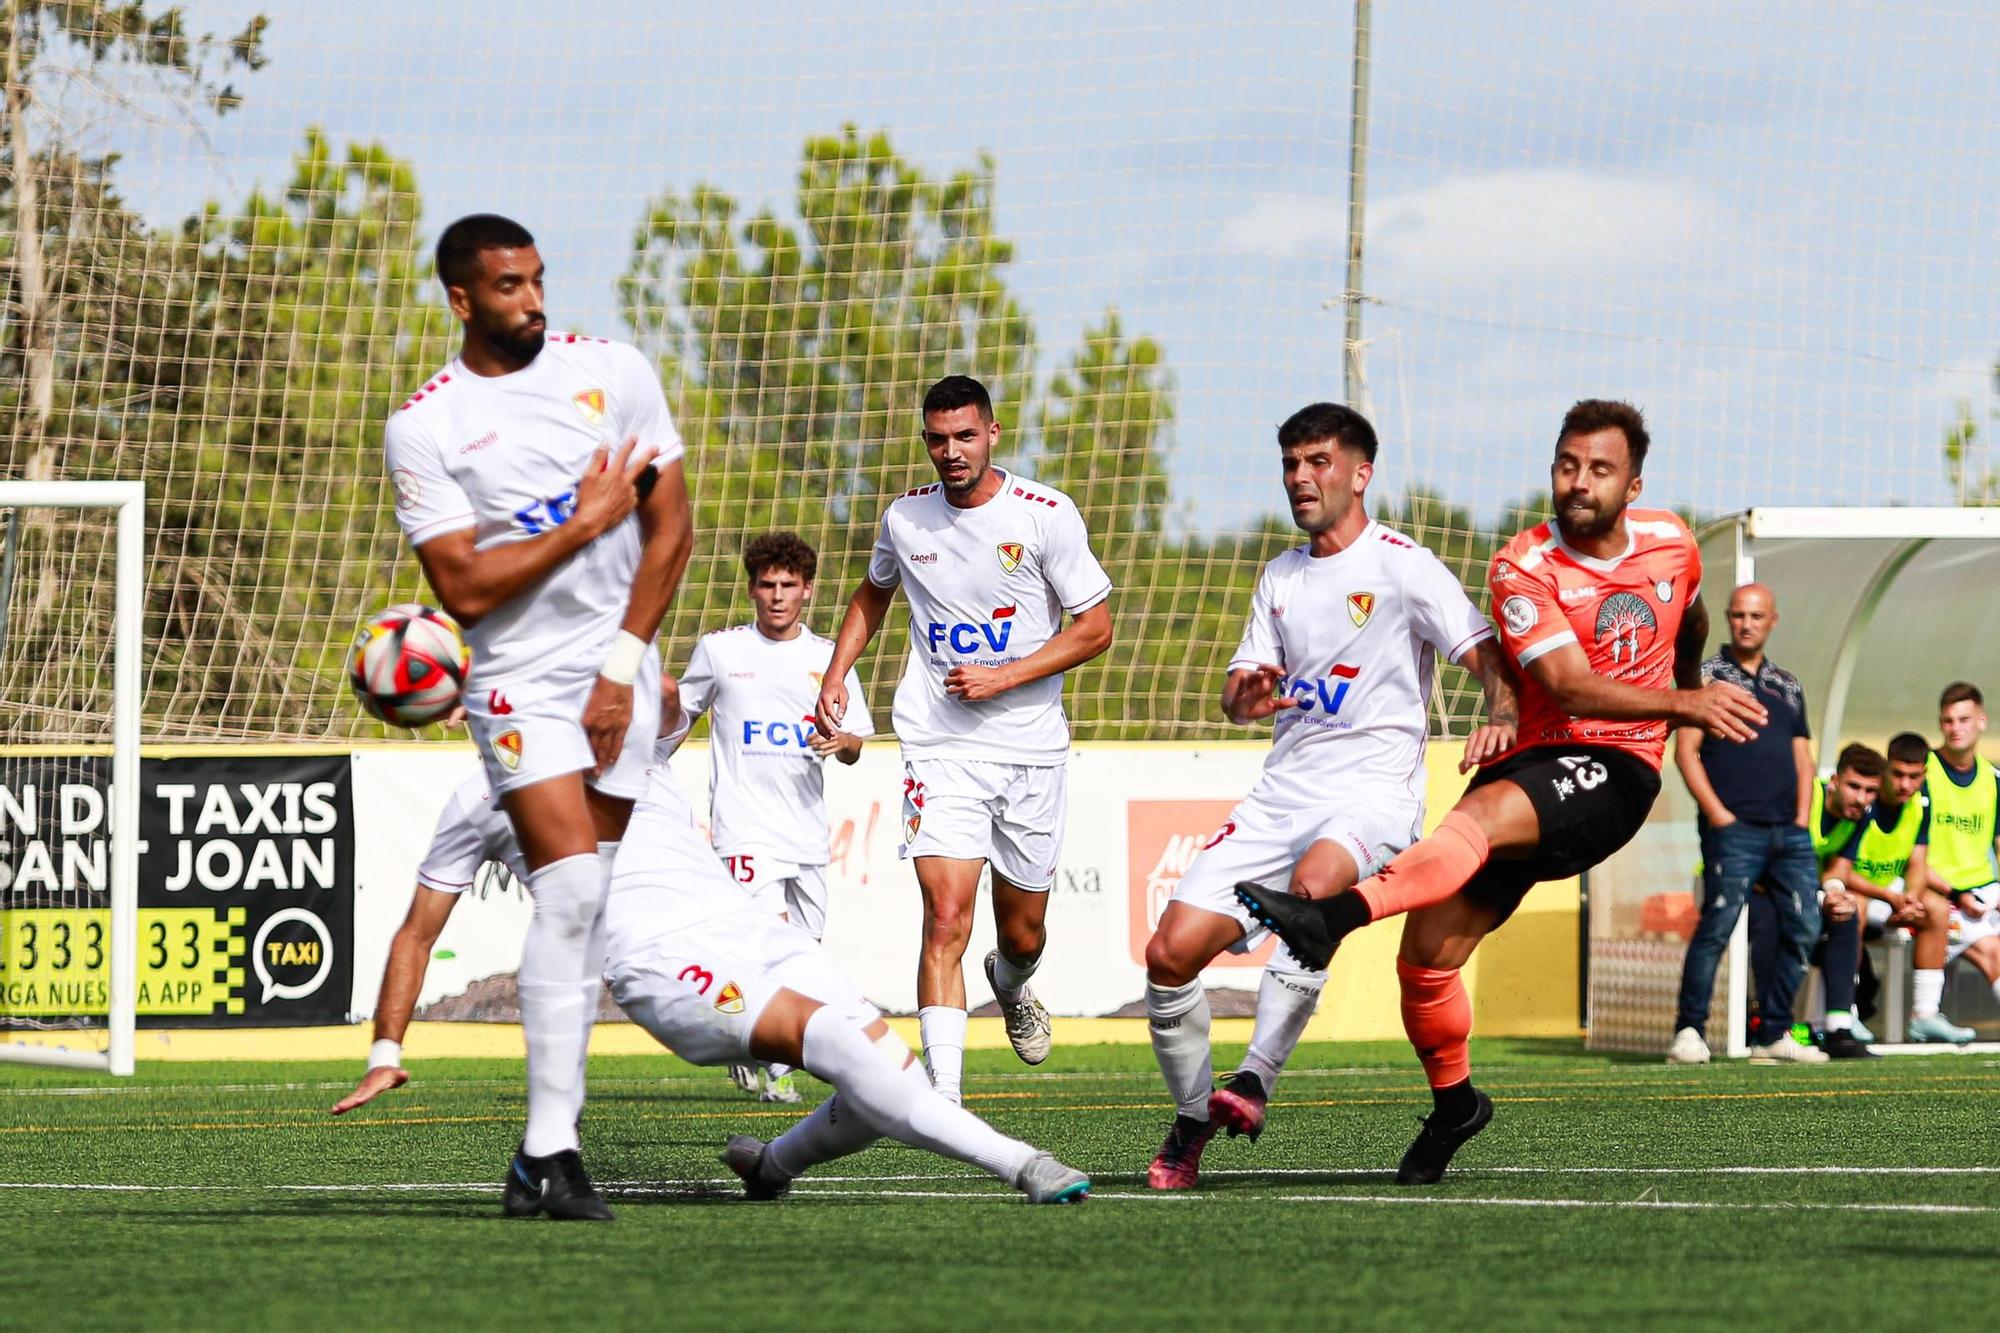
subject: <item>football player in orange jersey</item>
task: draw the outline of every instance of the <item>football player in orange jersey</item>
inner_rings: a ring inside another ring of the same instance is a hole
[[[1398,1184],[1434,1184],[1457,1149],[1491,1120],[1492,1100],[1471,1084],[1467,1048],[1472,1013],[1459,971],[1484,937],[1508,919],[1535,882],[1566,879],[1602,862],[1634,836],[1658,795],[1665,739],[1672,725],[1694,726],[1725,739],[1748,740],[1767,719],[1762,705],[1735,686],[1699,681],[1709,622],[1700,600],[1701,555],[1688,527],[1671,511],[1635,508],[1649,437],[1639,410],[1623,402],[1584,399],[1564,416],[1551,472],[1553,519],[1518,534],[1493,560],[1488,578],[1503,646],[1521,670],[1521,722],[1515,747],[1482,767],[1438,828],[1353,889],[1315,901],[1247,882],[1236,887],[1240,901],[1307,965],[1324,967],[1343,937],[1372,920],[1408,912],[1397,965],[1405,1027],[1430,1081],[1436,1108],[1400,1163]]]

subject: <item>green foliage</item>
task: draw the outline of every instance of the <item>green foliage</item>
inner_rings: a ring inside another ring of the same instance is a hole
[[[1946,433],[1943,449],[1949,487],[1960,505],[1989,506],[2000,504],[2000,467],[1989,462],[1989,446],[1983,438],[1980,419],[1969,399],[1960,401],[1956,420]],[[2000,423],[2000,401],[1987,410],[1987,420]],[[1993,371],[1996,394],[2000,394],[2000,362],[1996,362]]]

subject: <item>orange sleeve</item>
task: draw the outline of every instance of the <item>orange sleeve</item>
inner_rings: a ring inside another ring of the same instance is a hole
[[[1493,560],[1488,577],[1495,620],[1502,643],[1513,658],[1524,668],[1543,654],[1567,644],[1578,643],[1577,637],[1560,605],[1553,571],[1545,561],[1538,570],[1525,570],[1503,554]]]

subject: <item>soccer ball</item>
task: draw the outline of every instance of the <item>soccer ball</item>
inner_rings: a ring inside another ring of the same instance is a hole
[[[418,604],[399,604],[380,613],[365,623],[357,636],[348,663],[348,680],[362,708],[375,718],[399,726],[418,727],[445,717],[459,702],[472,656],[456,621],[443,612]]]

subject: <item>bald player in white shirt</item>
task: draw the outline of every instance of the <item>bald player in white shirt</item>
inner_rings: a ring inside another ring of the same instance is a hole
[[[658,661],[652,642],[692,550],[689,511],[680,462],[682,449],[653,369],[632,346],[545,330],[542,263],[530,234],[509,219],[477,214],[447,226],[438,243],[437,269],[464,335],[460,354],[390,415],[384,446],[399,520],[441,605],[465,626],[473,658],[465,699],[469,728],[523,853],[534,910],[518,975],[527,1061],[528,1123],[502,1190],[507,1215],[610,1220],[582,1165],[578,1135],[588,1011],[595,1003],[602,951],[598,922],[619,840],[644,779],[658,720]]]
[[[1438,658],[1466,667],[1483,685],[1488,721],[1468,738],[1461,772],[1504,751],[1513,741],[1518,702],[1493,629],[1443,563],[1416,542],[1371,520],[1363,507],[1378,442],[1368,420],[1344,406],[1317,402],[1293,414],[1278,430],[1284,481],[1293,519],[1310,541],[1271,560],[1259,579],[1244,639],[1231,660],[1221,702],[1225,716],[1239,725],[1274,717],[1272,749],[1258,783],[1184,873],[1148,945],[1146,1001],[1154,1050],[1178,1112],[1148,1175],[1155,1190],[1196,1186],[1202,1149],[1218,1128],[1255,1137],[1262,1129],[1267,1098],[1317,1004],[1326,973],[1306,969],[1281,946],[1263,976],[1253,1037],[1242,1068],[1221,1089],[1212,1089],[1209,1004],[1199,974],[1221,951],[1248,951],[1266,935],[1233,894],[1237,881],[1252,880],[1316,897],[1353,886],[1419,837],[1424,809],[1427,710]]]
[[[910,606],[910,654],[894,700],[893,723],[905,759],[903,855],[914,860],[925,911],[917,990],[925,1058],[937,1091],[954,1101],[960,1097],[968,1004],[962,968],[982,868],[990,866],[998,948],[988,955],[985,969],[1016,1053],[1031,1065],[1046,1059],[1051,1043],[1050,1018],[1029,987],[1046,942],[1045,918],[1064,833],[1069,729],[1062,703],[1062,673],[1102,653],[1111,644],[1110,580],[1091,551],[1084,520],[1068,496],[990,465],[1001,431],[983,385],[956,374],[933,384],[922,404],[923,441],[939,480],[894,499],[885,511],[867,575],[854,592],[823,681],[816,721],[825,735],[840,729],[849,707],[846,677],[880,627],[900,585]]]

